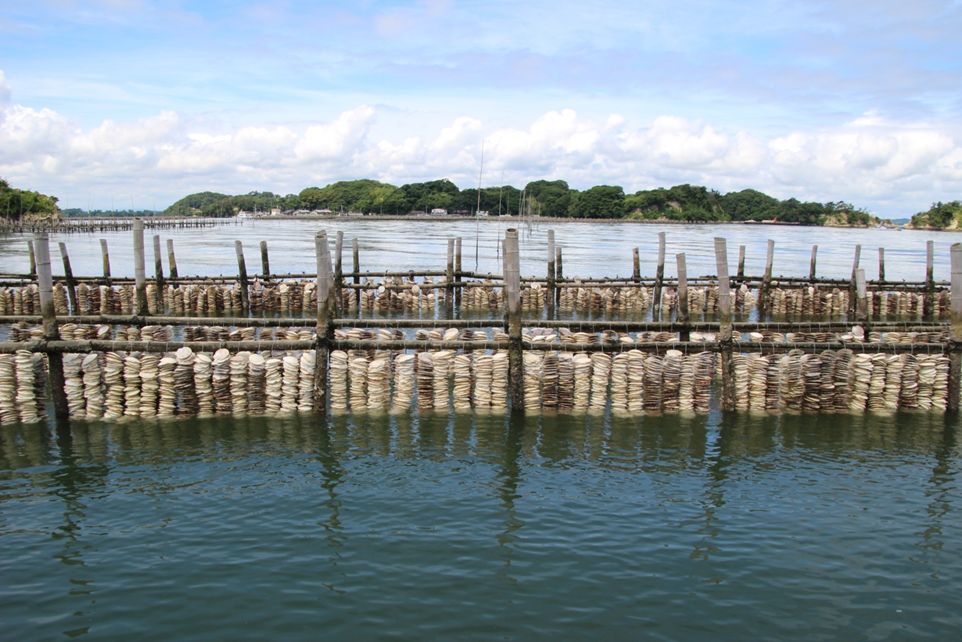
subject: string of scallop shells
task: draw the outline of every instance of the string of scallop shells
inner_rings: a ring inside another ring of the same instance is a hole
[[[366,408],[367,404],[367,372],[369,363],[369,359],[365,356],[356,356],[350,360],[349,367],[349,380],[350,384],[349,393],[350,407],[352,411],[360,411]]]
[[[14,354],[16,395],[15,399],[21,423],[35,423],[40,420],[42,410],[37,401],[35,381],[35,367],[32,353],[25,350],[19,350]]]
[[[300,356],[299,363],[298,400],[297,409],[301,412],[310,412],[313,408],[313,400],[316,356],[314,350],[303,352]]]
[[[206,353],[196,353],[193,368],[193,372],[194,386],[198,402],[198,416],[205,417],[213,415],[215,404],[214,400],[212,376],[213,372],[213,355]]]
[[[153,417],[158,414],[159,372],[159,357],[151,354],[144,354],[140,359],[140,380],[141,384],[140,399],[140,417]]]
[[[380,411],[386,409],[390,402],[390,389],[391,383],[390,379],[391,363],[389,352],[381,352],[368,364],[367,381],[368,389],[367,410]]]
[[[282,369],[281,405],[280,410],[284,414],[296,412],[298,401],[298,391],[300,364],[299,359],[289,354],[283,357],[282,362]]]
[[[337,412],[342,412],[348,410],[348,355],[345,351],[339,350],[334,350],[329,354],[330,402],[332,411]]]
[[[158,406],[157,415],[160,417],[168,417],[174,415],[176,410],[176,398],[177,396],[175,372],[179,363],[176,358],[164,355],[158,362]]]
[[[123,363],[124,397],[124,416],[135,417],[140,416],[141,400],[141,378],[140,374],[141,368],[140,353],[131,353],[126,356]]]
[[[539,352],[524,351],[522,359],[523,371],[523,381],[524,399],[523,406],[526,411],[536,411],[540,409],[541,405],[541,380],[543,360],[543,355]]]
[[[470,354],[459,354],[454,357],[453,368],[454,378],[453,391],[452,395],[454,408],[457,411],[464,411],[472,409],[473,361],[473,356]]]
[[[16,405],[16,393],[17,385],[15,356],[10,354],[0,354],[0,426],[18,422],[19,416]]]
[[[83,382],[86,412],[85,410],[85,417],[91,419],[103,417],[103,404],[104,400],[101,385],[101,368],[98,353],[89,353],[83,359],[81,365],[83,373]]]
[[[275,356],[271,356],[264,360],[264,412],[270,414],[280,413],[282,402],[283,368],[283,360]]]
[[[211,382],[212,392],[213,411],[218,415],[229,414],[233,411],[231,388],[231,368],[230,364],[231,354],[227,349],[222,348],[213,353],[211,366],[212,374]]]

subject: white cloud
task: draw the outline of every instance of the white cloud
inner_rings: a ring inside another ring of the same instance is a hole
[[[10,85],[6,81],[4,71],[0,69],[0,108],[4,107],[10,103],[12,92]]]

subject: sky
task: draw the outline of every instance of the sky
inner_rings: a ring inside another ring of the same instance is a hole
[[[562,179],[578,190],[601,184],[622,186],[626,192],[690,183],[725,192],[754,188],[783,199],[848,202],[886,218],[900,218],[928,208],[935,201],[962,200],[962,0],[713,0],[621,1],[389,0],[232,2],[176,0],[0,0],[0,175],[13,186],[56,195],[62,207],[162,209],[189,193],[211,190],[231,194],[264,191],[286,194],[342,180],[372,178],[397,185],[446,177],[462,188]]]

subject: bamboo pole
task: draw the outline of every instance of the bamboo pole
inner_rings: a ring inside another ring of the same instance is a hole
[[[640,269],[640,261],[639,248],[635,246],[632,250],[632,255],[633,267],[632,278],[634,282],[639,282],[641,278]]]
[[[267,240],[262,240],[260,243],[260,249],[262,268],[262,277],[266,282],[270,277],[270,266]]]
[[[160,235],[153,235],[153,247],[155,267],[156,297],[156,306],[158,310],[162,312],[164,307],[164,293],[163,291],[165,284],[163,269],[163,262],[160,239]]]
[[[65,278],[71,310],[75,312],[79,312],[79,306],[77,296],[77,284],[73,274],[69,257],[66,246],[64,242],[59,242],[59,248],[63,263]]]
[[[146,316],[149,314],[146,294],[146,275],[144,241],[144,224],[143,219],[134,219],[133,230],[135,274],[136,313],[141,316]]]
[[[853,318],[857,313],[857,292],[856,273],[859,268],[861,245],[857,243],[855,250],[851,280],[849,288],[849,316]]]
[[[679,324],[686,324],[689,322],[689,307],[687,285],[687,274],[686,257],[685,253],[677,253],[676,257],[678,280],[678,300],[677,315],[676,319]],[[679,339],[687,342],[690,338],[688,331],[681,331]]]
[[[653,303],[654,314],[658,315],[659,313],[662,295],[662,289],[664,277],[664,269],[665,253],[666,237],[665,232],[660,232],[658,236],[659,240],[658,259],[654,286]]]
[[[35,251],[34,240],[27,240],[29,255],[29,271],[28,273],[31,279],[35,279],[37,275],[37,263]]]
[[[739,245],[739,255],[737,272],[737,276],[739,280],[743,279],[745,275],[745,267],[746,245]]]
[[[454,277],[454,292],[455,298],[454,305],[460,315],[461,298],[462,294],[461,287],[462,249],[462,237],[455,237],[455,254]]]
[[[563,265],[562,250],[559,246],[556,249],[556,259],[555,263],[556,269],[556,282],[564,282],[563,271]]]
[[[952,340],[949,352],[950,363],[947,396],[947,409],[954,413],[958,411],[960,400],[960,387],[962,387],[962,244],[956,243],[951,246],[951,310]]]
[[[107,286],[111,286],[111,273],[108,248],[107,239],[100,239],[101,250],[102,252],[103,277]]]
[[[934,302],[935,291],[934,276],[934,241],[928,240],[926,246],[926,262],[925,285],[925,294],[923,300],[923,316],[927,316],[932,315],[936,312]]]
[[[334,288],[333,293],[335,305],[335,309],[340,313],[343,307],[343,247],[344,236],[343,231],[337,231],[335,243],[334,268]]]
[[[36,246],[36,263],[43,328],[43,336],[45,341],[56,341],[60,339],[59,330],[53,298],[51,267],[49,249],[49,242],[47,232],[35,234]],[[62,355],[58,353],[48,355],[48,382],[57,420],[68,420],[69,412],[65,389],[62,359]]]
[[[453,292],[454,270],[454,260],[455,238],[447,238],[447,259],[445,275],[445,305],[446,315],[450,318],[453,314]]]
[[[883,283],[885,280],[884,250],[883,246],[878,248],[879,260],[879,277],[878,279],[879,283]]]
[[[767,243],[766,266],[759,294],[758,307],[761,314],[764,314],[768,308],[768,302],[772,279],[774,252],[774,241],[770,238]]]
[[[504,242],[505,247],[503,271],[505,278],[504,286],[509,340],[509,367],[510,407],[513,412],[522,412],[524,407],[524,393],[521,314],[520,275],[520,260],[517,228],[510,228],[506,230]]]
[[[813,244],[812,248],[810,262],[809,280],[813,283],[816,281],[816,265],[818,246]]]
[[[356,285],[360,283],[360,271],[359,254],[358,239],[354,238],[351,243],[352,247],[353,269],[353,283]],[[358,313],[360,316],[360,297],[361,295],[360,290],[355,290],[355,302]]]
[[[547,315],[548,319],[554,319],[555,315],[556,295],[557,297],[556,278],[555,235],[554,230],[550,228],[547,232],[547,241],[548,245],[547,250],[547,290],[546,294],[547,304]]]
[[[241,289],[243,311],[250,311],[248,290],[249,289],[248,278],[244,256],[242,242],[239,240],[235,240],[235,249],[238,265],[238,273]]]
[[[317,233],[315,237],[315,245],[317,269],[317,304],[315,362],[313,407],[315,412],[326,413],[328,387],[327,383],[330,351],[330,340],[333,334],[333,329],[330,322],[330,306],[329,297],[331,290],[330,257],[330,250],[325,230]]]
[[[859,323],[867,326],[870,321],[870,314],[868,309],[867,292],[864,269],[856,269],[855,276],[857,299],[857,310],[856,319]],[[869,330],[866,326],[866,332]]]
[[[728,263],[726,242],[725,238],[715,238],[715,249],[719,288],[720,331],[718,336],[721,349],[722,383],[723,384],[722,411],[734,411],[736,406],[735,391],[735,383],[733,363],[733,341],[730,286],[728,272]]]
[[[175,281],[178,279],[178,272],[174,250],[173,239],[167,239],[166,242],[168,258],[168,265],[171,284],[176,287]]]

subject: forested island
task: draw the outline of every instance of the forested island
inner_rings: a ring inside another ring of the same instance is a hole
[[[160,213],[149,210],[103,210],[58,209],[56,197],[14,188],[0,177],[0,217],[11,221],[52,217],[111,216],[173,216],[232,217],[244,212],[252,215],[278,213],[285,215],[364,214],[399,216],[416,216],[441,211],[453,216],[473,216],[479,211],[491,216],[534,216],[563,219],[625,219],[672,222],[775,222],[787,224],[868,227],[891,223],[847,202],[804,202],[792,197],[783,201],[752,188],[723,194],[707,187],[686,184],[627,193],[620,186],[598,185],[582,191],[570,187],[564,180],[529,182],[522,190],[511,185],[462,189],[447,179],[405,184],[400,187],[370,179],[335,182],[324,187],[309,187],[296,194],[283,195],[256,191],[236,196],[206,191],[185,196]],[[928,211],[916,213],[906,228],[962,230],[962,202],[934,203]]]
[[[279,211],[286,214],[327,213],[358,213],[395,216],[424,214],[439,210],[455,215],[473,216],[479,210],[494,216],[532,215],[541,217],[587,219],[635,219],[657,221],[727,222],[732,221],[772,221],[809,225],[871,226],[880,222],[866,211],[844,202],[802,202],[793,198],[782,201],[753,189],[724,194],[703,186],[685,185],[626,193],[621,186],[598,185],[583,191],[573,189],[563,180],[530,182],[522,189],[512,186],[460,189],[448,179],[397,186],[372,180],[341,181],[322,187],[309,187],[299,193],[282,196],[265,191],[233,196],[211,192],[193,194],[178,201],[164,211],[165,215],[235,216],[240,212],[262,212]]]

